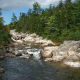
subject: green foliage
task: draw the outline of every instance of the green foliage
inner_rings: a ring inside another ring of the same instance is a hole
[[[11,19],[12,22],[9,24],[10,29],[15,29],[17,22],[17,18],[15,14],[13,12],[13,15]]]
[[[71,2],[71,0],[66,0],[64,4],[62,1],[63,0],[61,0],[59,4],[55,7],[51,4],[50,4],[49,8],[43,9],[41,7],[37,2],[33,4],[33,9],[29,9],[28,12],[29,13],[21,13],[20,16],[19,20],[15,23],[17,24],[14,24],[16,31],[20,32],[20,31],[24,32],[29,31],[27,32],[33,33],[35,32],[37,34],[46,38],[47,38],[51,39],[55,41],[59,41],[61,42],[65,40],[80,40],[80,1],[78,0],[74,3]]]
[[[33,4],[33,12],[34,14],[38,14],[41,13],[41,7],[40,6],[37,2]]]
[[[12,23],[17,22],[17,18],[13,12],[12,22],[14,22]]]
[[[9,43],[10,41],[10,37],[9,30],[8,26],[4,26],[3,23],[3,19],[4,18],[0,17],[0,45],[4,45]],[[1,12],[0,11],[0,13],[1,13]]]

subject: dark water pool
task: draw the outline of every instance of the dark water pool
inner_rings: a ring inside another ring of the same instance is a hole
[[[57,63],[47,63],[41,60],[37,61],[33,59],[27,59],[29,60],[18,57],[15,57],[17,58],[6,58],[6,59],[2,61],[2,64],[5,70],[5,72],[0,80],[80,80],[80,69],[72,69],[68,67],[63,66]]]

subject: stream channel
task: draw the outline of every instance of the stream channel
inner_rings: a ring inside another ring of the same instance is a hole
[[[38,46],[40,45],[32,44],[29,43],[28,45],[21,45],[14,47],[15,49],[22,50],[26,50],[26,47],[30,47],[32,49],[27,50],[29,51],[32,50],[30,51],[34,53],[38,55],[35,55],[29,59],[23,58],[24,56],[28,56],[26,55],[23,53],[22,52],[23,56],[18,56],[14,58],[5,58],[4,60],[0,61],[0,64],[4,66],[3,67],[5,71],[5,73],[3,73],[2,78],[0,80],[80,80],[80,69],[77,69],[71,68],[60,63],[47,62],[43,61],[42,57],[41,59],[40,51],[44,49],[42,49]]]

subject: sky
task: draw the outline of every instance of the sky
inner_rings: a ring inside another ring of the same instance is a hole
[[[20,12],[24,12],[27,13],[28,9],[31,8],[32,8],[32,4],[35,2],[38,2],[41,6],[43,8],[49,7],[50,4],[57,5],[58,4],[60,0],[0,0],[0,7],[2,10],[2,15],[4,20],[4,24],[9,24],[11,21],[12,14],[15,13],[18,19],[20,15]],[[65,0],[63,0],[63,1],[64,1]]]

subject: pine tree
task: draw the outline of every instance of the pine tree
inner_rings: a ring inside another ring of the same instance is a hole
[[[2,29],[3,25],[3,17],[1,17],[1,7],[0,10],[0,29]]]
[[[29,9],[27,13],[27,14],[29,17],[32,13],[32,9]]]
[[[11,18],[12,23],[16,23],[17,22],[17,18],[15,14],[13,12],[12,20]]]
[[[38,14],[41,13],[41,8],[38,2],[35,2],[33,5],[33,12],[34,14]]]

